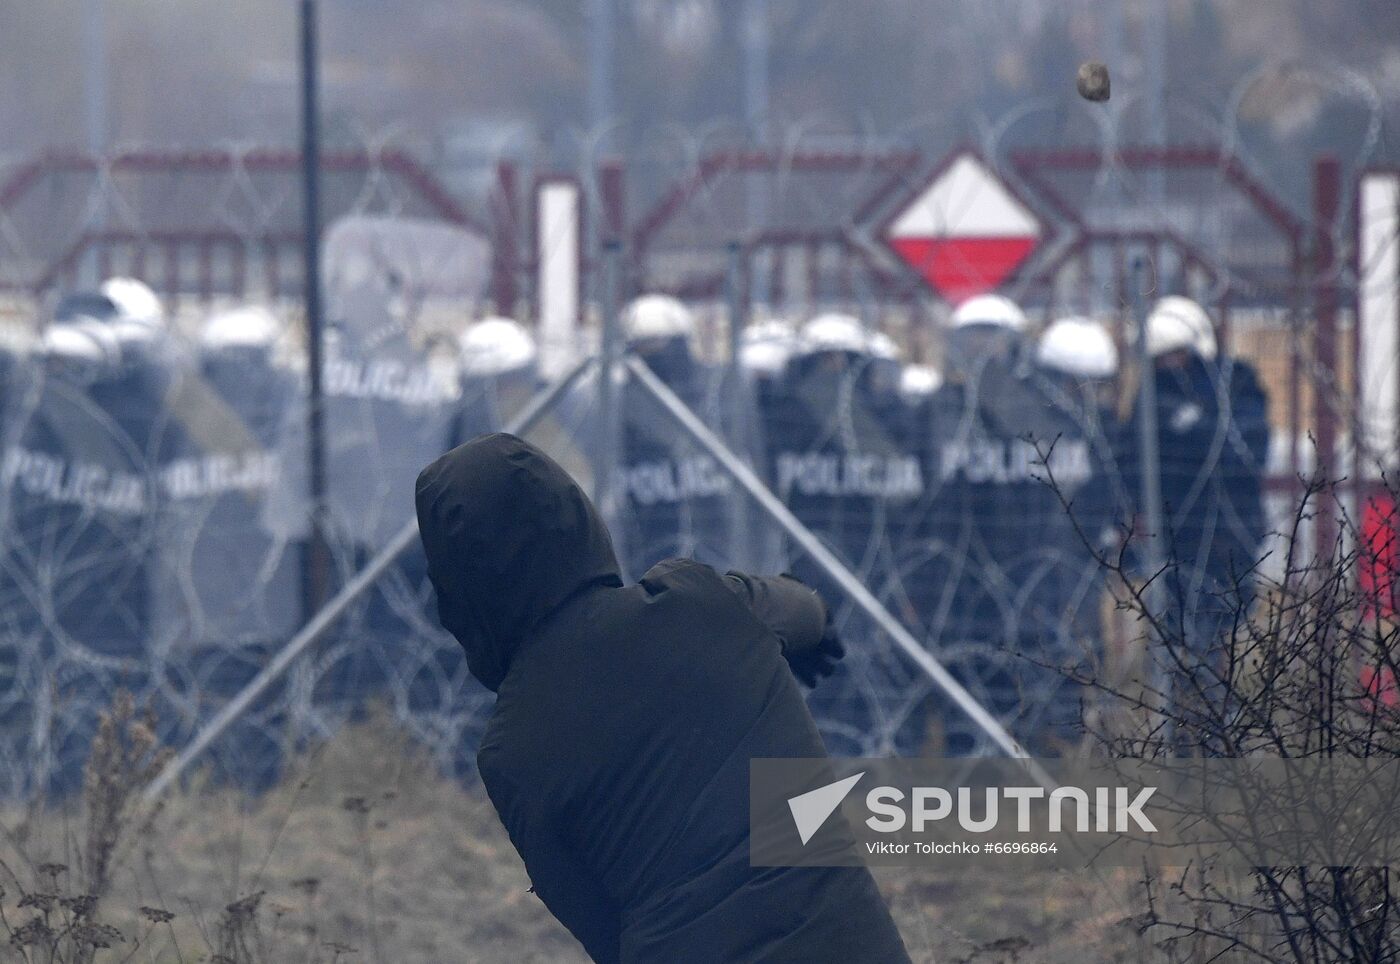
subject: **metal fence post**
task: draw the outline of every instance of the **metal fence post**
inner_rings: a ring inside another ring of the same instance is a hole
[[[727,261],[725,281],[725,298],[728,316],[725,365],[723,380],[724,389],[718,403],[723,414],[726,442],[751,451],[755,447],[752,427],[746,420],[744,404],[748,394],[740,358],[743,331],[747,324],[743,246],[737,239],[726,244]],[[756,564],[761,558],[762,540],[748,500],[741,491],[734,491],[729,500],[729,525],[728,542],[734,558],[746,565]]]
[[[1333,485],[1341,479],[1337,469],[1337,429],[1336,394],[1338,389],[1337,346],[1338,274],[1340,270],[1334,235],[1337,228],[1341,191],[1341,166],[1336,156],[1323,156],[1315,162],[1313,176],[1314,247],[1313,281],[1315,286],[1313,340],[1315,372],[1312,382],[1312,399],[1317,451],[1315,479],[1324,487]],[[1336,508],[1337,489],[1323,492],[1315,507],[1316,557],[1325,565],[1332,559],[1337,537]]]
[[[300,5],[303,214],[303,262],[309,377],[308,431],[309,478],[311,505],[311,537],[304,575],[304,603],[306,620],[322,606],[328,596],[331,570],[327,526],[327,485],[323,380],[324,367],[323,310],[320,270],[320,174],[317,23],[316,0],[302,0]]]
[[[1166,576],[1167,563],[1162,549],[1165,525],[1161,492],[1159,433],[1154,362],[1148,344],[1148,310],[1146,304],[1147,267],[1145,256],[1136,255],[1131,265],[1133,316],[1137,332],[1139,378],[1137,403],[1138,407],[1139,459],[1141,519],[1146,528],[1144,557],[1147,581],[1144,591],[1146,606],[1154,619],[1163,619],[1165,594],[1162,581]],[[1153,638],[1150,624],[1145,652],[1149,654],[1151,685],[1163,702],[1162,724],[1167,743],[1171,741],[1171,706],[1173,681],[1166,654],[1162,652],[1162,640]]]
[[[599,388],[599,416],[602,436],[594,467],[594,501],[614,531],[615,547],[626,569],[625,548],[619,541],[622,535],[621,527],[616,524],[620,499],[617,489],[617,469],[621,461],[622,441],[621,401],[619,394],[625,382],[625,371],[619,363],[623,347],[618,301],[618,288],[621,248],[620,239],[610,236],[603,245],[603,288],[601,302],[601,348]]]

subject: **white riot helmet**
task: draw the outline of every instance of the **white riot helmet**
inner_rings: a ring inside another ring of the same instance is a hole
[[[695,319],[690,309],[677,299],[667,295],[651,294],[634,299],[625,309],[623,317],[625,335],[628,342],[681,338],[691,338],[695,332]]]
[[[275,343],[282,329],[276,317],[267,309],[257,306],[244,306],[215,314],[207,320],[200,334],[200,343],[204,349],[212,351],[243,348],[250,349],[270,349]]]
[[[863,355],[872,354],[872,335],[858,318],[848,314],[832,312],[819,315],[805,324],[800,333],[797,353],[804,356],[829,352],[836,352]]]
[[[461,370],[465,376],[492,377],[528,367],[536,363],[537,351],[534,339],[524,327],[512,319],[501,317],[489,317],[468,326],[463,332],[458,341]]]
[[[942,374],[935,367],[919,364],[909,364],[902,370],[899,385],[899,394],[906,403],[915,404],[933,395],[943,384]]]
[[[102,283],[100,290],[116,307],[117,313],[110,322],[120,342],[152,340],[164,333],[166,325],[166,315],[159,299],[151,288],[137,279],[126,277],[113,277]]]
[[[1036,348],[1036,362],[1040,367],[1077,378],[1097,380],[1111,378],[1118,370],[1118,353],[1112,338],[1103,326],[1087,318],[1074,316],[1056,320],[1040,336]]]
[[[1021,308],[1008,298],[999,295],[988,294],[975,296],[961,303],[953,313],[949,321],[949,327],[955,329],[976,325],[986,325],[1021,333],[1028,327],[1028,320]]]
[[[740,337],[739,362],[744,369],[760,376],[771,377],[781,374],[797,347],[798,335],[791,325],[781,320],[770,320],[751,325],[744,329]]]
[[[874,358],[885,361],[898,362],[902,360],[902,351],[894,339],[884,332],[876,331],[869,336],[869,352]]]
[[[106,325],[89,320],[51,325],[45,330],[38,351],[48,361],[90,368],[108,367],[116,365],[120,358],[120,345],[115,336]]]
[[[1213,326],[1204,309],[1193,300],[1180,296],[1167,296],[1157,302],[1147,320],[1147,345],[1149,354],[1154,358],[1184,349],[1189,349],[1203,360],[1210,361],[1216,357],[1217,345]]]

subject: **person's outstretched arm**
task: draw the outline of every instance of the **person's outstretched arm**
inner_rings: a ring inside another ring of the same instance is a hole
[[[766,577],[731,571],[724,576],[725,584],[745,602],[758,619],[772,630],[781,643],[783,653],[794,675],[807,686],[815,686],[820,679],[831,674],[844,654],[844,648],[831,623],[830,612],[815,590],[790,575]]]
[[[509,778],[487,765],[480,766],[483,784],[526,868],[534,892],[552,913],[579,941],[593,960],[602,964],[619,961],[621,928],[620,910],[593,871],[582,863],[568,844],[551,817],[531,802],[535,796],[519,790]]]

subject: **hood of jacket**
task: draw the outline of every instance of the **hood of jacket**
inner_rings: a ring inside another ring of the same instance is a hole
[[[494,692],[499,686],[520,643],[534,626],[580,591],[594,584],[621,585],[620,569],[604,522],[580,487],[558,464],[532,445],[512,435],[499,433],[475,438],[440,457],[420,473],[416,485],[416,510],[431,581],[437,594],[441,623],[463,645],[472,674]]]

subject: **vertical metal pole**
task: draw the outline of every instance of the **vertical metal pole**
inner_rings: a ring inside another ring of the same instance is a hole
[[[320,275],[320,174],[317,27],[317,0],[300,0],[301,52],[301,100],[304,236],[303,255],[309,379],[308,428],[308,453],[312,524],[305,585],[306,614],[310,620],[328,596],[329,556],[326,538],[326,481],[323,391],[323,311]]]
[[[602,221],[605,241],[609,239],[615,240],[621,248],[614,304],[621,304],[633,291],[633,273],[627,261],[624,240],[627,232],[626,219],[626,169],[622,158],[609,158],[600,165],[598,174],[599,182],[599,198],[602,209]]]
[[[1341,184],[1340,163],[1335,156],[1323,156],[1316,161],[1314,167],[1314,281],[1315,285],[1313,350],[1318,373],[1313,379],[1312,396],[1317,445],[1317,478],[1324,486],[1339,481],[1336,467],[1337,415],[1331,398],[1325,397],[1337,382],[1336,318],[1338,301],[1337,278],[1338,267],[1334,238],[1340,204]],[[1316,548],[1319,559],[1324,560],[1331,555],[1336,537],[1334,493],[1325,491],[1316,508]]]
[[[516,170],[515,165],[507,160],[497,164],[495,196],[492,200],[493,235],[491,292],[495,310],[499,315],[515,318],[519,305],[519,230],[520,226]]]
[[[752,146],[759,151],[768,148],[769,100],[770,96],[769,85],[770,13],[768,0],[745,0],[741,30],[744,75],[742,88],[744,120]],[[762,231],[767,219],[769,173],[765,166],[744,174],[746,215],[746,226],[750,237],[755,237]],[[760,304],[770,302],[762,277],[754,279],[759,290],[755,293]]]
[[[611,524],[616,520],[615,476],[621,456],[622,431],[619,392],[625,373],[618,363],[622,347],[617,290],[621,245],[619,239],[610,236],[603,244],[604,273],[601,310],[602,333],[601,344],[601,368],[599,374],[599,416],[603,435],[595,470],[594,502]],[[615,538],[621,536],[621,528],[613,524]]]
[[[1165,618],[1163,571],[1166,562],[1162,547],[1165,531],[1161,491],[1155,369],[1147,342],[1147,264],[1143,255],[1137,254],[1131,266],[1133,313],[1137,334],[1139,376],[1138,395],[1139,469],[1141,490],[1139,494],[1146,539],[1144,558],[1149,582],[1145,591],[1145,603],[1154,621]],[[1161,734],[1168,747],[1172,742],[1170,705],[1172,681],[1169,662],[1160,641],[1149,638],[1146,650],[1151,662],[1149,678],[1153,689],[1161,695],[1166,713]]]
[[[588,8],[589,32],[589,86],[588,93],[589,121],[595,133],[601,133],[604,127],[612,121],[615,112],[613,99],[614,0],[589,0]],[[599,148],[606,147],[600,143]]]
[[[1291,482],[1290,493],[1295,499],[1300,495],[1299,448],[1302,422],[1301,405],[1301,369],[1304,361],[1301,346],[1310,288],[1307,277],[1308,268],[1300,238],[1295,235],[1291,240],[1290,261],[1291,270],[1290,275],[1289,364],[1287,385],[1288,399],[1288,471]]]
[[[84,57],[83,70],[84,114],[86,140],[89,152],[96,156],[105,152],[108,142],[108,73],[106,11],[106,0],[87,0],[84,13],[83,36]]]
[[[581,172],[591,169],[596,156],[609,152],[614,144],[610,129],[616,117],[614,71],[616,0],[588,0],[586,10],[589,48],[588,107],[589,136],[582,142],[593,150],[592,156],[579,156],[576,168]],[[598,273],[594,269],[601,254],[598,233],[584,232],[580,238],[585,262],[591,267],[583,277],[584,303],[601,305],[604,297],[598,290]]]
[[[599,172],[600,201],[602,208],[602,248],[603,272],[600,308],[602,331],[602,365],[600,375],[600,417],[604,435],[600,462],[595,477],[597,492],[594,500],[608,521],[614,537],[614,548],[625,576],[629,571],[626,542],[626,529],[621,518],[626,496],[625,491],[619,483],[619,468],[624,460],[623,393],[628,375],[620,361],[625,342],[620,315],[623,298],[625,195],[624,167],[616,159],[603,163]]]
[[[727,244],[726,301],[728,314],[725,383],[727,389],[720,400],[725,415],[722,435],[731,449],[737,449],[749,457],[754,457],[754,441],[748,420],[752,415],[743,408],[749,393],[743,390],[743,374],[740,364],[740,350],[743,332],[747,322],[747,312],[744,302],[743,249],[739,241],[732,240]],[[759,563],[761,542],[756,519],[752,518],[749,501],[736,485],[728,502],[728,542],[734,566],[752,567]]]
[[[1228,356],[1233,354],[1232,310],[1232,289],[1227,285],[1217,300],[1218,330],[1218,351],[1221,356]],[[1184,284],[1181,290],[1185,291]]]
[[[739,375],[739,353],[741,345],[743,330],[747,323],[747,314],[744,302],[744,281],[743,248],[739,241],[731,240],[727,245],[726,299],[729,319],[727,353],[726,359],[732,376]]]
[[[96,161],[106,154],[109,145],[108,58],[106,0],[87,0],[84,12],[83,37],[84,58],[83,73],[84,118],[87,149]],[[86,281],[94,286],[102,280],[103,271],[98,262],[96,250],[90,250],[79,273],[91,275]],[[94,211],[94,218],[87,230],[99,235],[105,228],[105,210],[100,206]]]
[[[1147,94],[1148,127],[1147,138],[1149,146],[1160,151],[1166,147],[1167,133],[1166,103],[1167,77],[1166,47],[1168,38],[1167,0],[1149,0],[1143,5],[1142,60],[1144,67],[1144,84]],[[1165,210],[1165,165],[1159,160],[1144,172],[1147,200],[1154,215],[1161,217]]]
[[[744,83],[743,88],[745,121],[754,144],[760,147],[766,145],[769,104],[769,0],[745,0],[742,31],[744,66]]]

